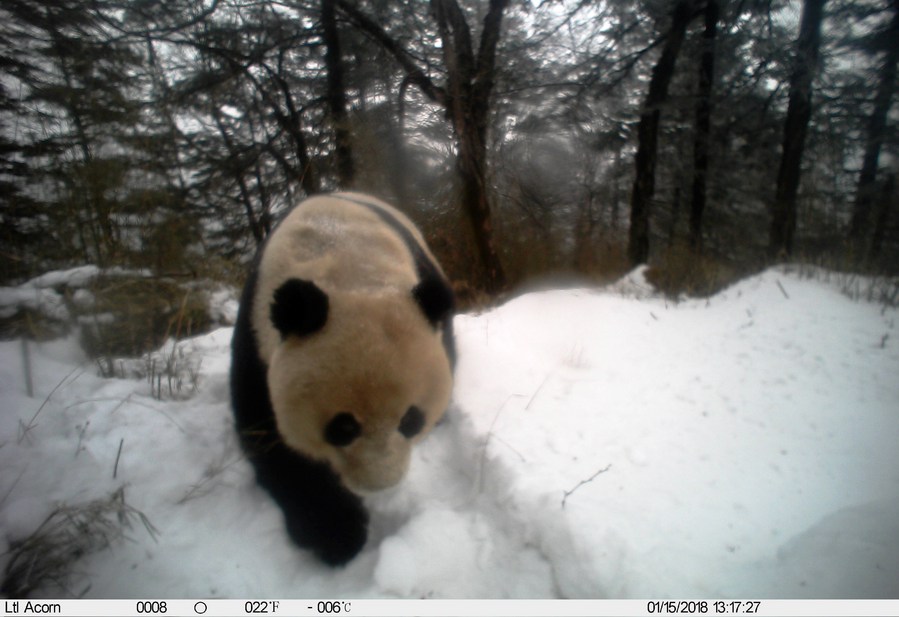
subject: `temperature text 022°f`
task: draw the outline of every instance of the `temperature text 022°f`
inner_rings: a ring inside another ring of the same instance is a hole
[[[279,601],[246,601],[244,608],[246,614],[274,614],[278,607]]]

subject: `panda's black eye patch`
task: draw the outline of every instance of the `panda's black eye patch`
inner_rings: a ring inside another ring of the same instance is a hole
[[[339,447],[343,447],[348,445],[354,441],[361,433],[361,426],[354,416],[348,412],[341,412],[332,418],[325,428],[324,433],[325,440],[332,445]]]
[[[272,323],[279,331],[283,340],[289,335],[305,336],[312,334],[322,329],[327,321],[329,308],[329,300],[327,295],[312,282],[296,278],[291,278],[284,282],[275,290],[270,308],[270,316]]]
[[[412,405],[404,415],[400,422],[398,429],[401,434],[407,438],[411,438],[421,432],[425,424],[425,414],[418,408]]]

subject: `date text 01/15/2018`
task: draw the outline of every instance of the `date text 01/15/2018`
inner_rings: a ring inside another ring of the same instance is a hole
[[[761,605],[761,601],[740,601],[736,600],[722,601],[715,601],[699,600],[695,601],[679,600],[655,600],[647,602],[647,612],[651,614],[663,614],[704,615],[708,614],[719,615],[753,615],[758,613]]]

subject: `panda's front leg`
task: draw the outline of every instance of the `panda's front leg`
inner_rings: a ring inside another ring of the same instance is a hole
[[[368,514],[360,498],[343,486],[338,477],[327,464],[313,461],[291,450],[281,443],[254,460],[258,481],[268,490],[284,512],[287,529],[294,542],[313,551],[322,561],[333,566],[343,565],[356,556],[365,544],[367,537]]]

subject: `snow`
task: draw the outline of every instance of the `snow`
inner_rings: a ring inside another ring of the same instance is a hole
[[[34,311],[40,311],[50,318],[62,321],[70,316],[65,306],[62,296],[53,290],[34,287],[0,287],[0,318],[6,319],[13,316],[22,308]]]
[[[65,321],[72,318],[64,300],[64,291],[71,291],[71,303],[78,309],[87,310],[94,306],[96,298],[90,290],[85,289],[101,277],[146,278],[152,277],[152,271],[145,269],[129,269],[118,267],[113,267],[102,269],[94,265],[85,265],[62,270],[51,271],[31,279],[16,287],[0,287],[0,318],[8,318],[25,309],[41,313],[46,317],[60,321]],[[209,313],[213,323],[226,324],[233,324],[236,319],[238,304],[232,290],[220,285],[208,290],[209,302]],[[91,315],[86,319],[95,324],[95,316]]]
[[[32,279],[26,283],[26,286],[41,288],[51,288],[63,286],[76,287],[82,287],[101,274],[101,270],[98,266],[92,265],[86,265],[64,270],[51,271]]]
[[[673,303],[650,293],[639,271],[612,287],[530,292],[484,314],[456,316],[459,359],[454,400],[447,419],[416,450],[409,476],[398,487],[366,498],[371,510],[370,539],[362,553],[343,569],[330,569],[289,543],[278,508],[256,484],[232,434],[227,377],[231,328],[181,342],[179,352],[200,375],[196,392],[157,399],[147,381],[101,378],[72,340],[29,344],[35,395],[26,396],[21,341],[0,341],[0,552],[33,531],[57,504],[75,505],[106,497],[124,485],[126,502],[147,516],[157,534],[133,524],[124,540],[82,557],[64,589],[48,583],[33,595],[104,597],[450,597],[607,597],[896,598],[899,594],[899,350],[895,309],[848,298],[821,276],[808,279],[782,267],[749,278],[711,298]]]
[[[116,267],[108,268],[104,270],[94,265],[85,265],[63,270],[51,271],[31,279],[21,285],[14,287],[0,287],[0,319],[9,318],[22,309],[38,312],[51,319],[64,322],[71,317],[61,292],[64,287],[74,290],[73,300],[78,307],[85,308],[93,303],[93,295],[84,288],[99,276],[150,276],[149,270],[132,270]]]

